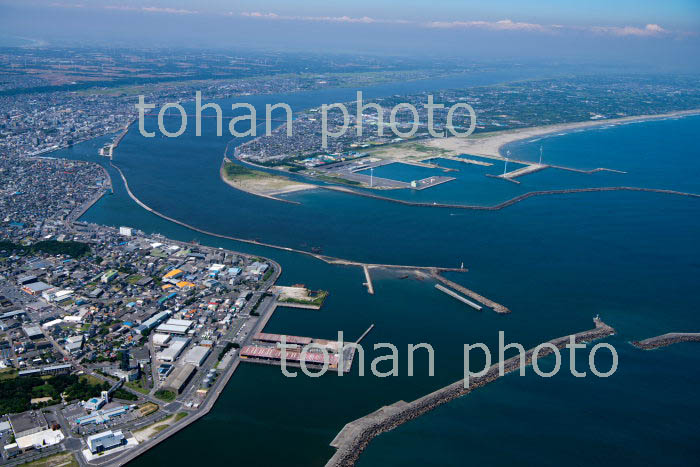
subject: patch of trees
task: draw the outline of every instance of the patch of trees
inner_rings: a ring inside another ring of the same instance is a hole
[[[44,379],[40,377],[21,377],[0,381],[0,414],[23,412],[31,408],[31,398],[51,397],[52,401],[48,403],[61,401],[60,395],[65,392],[67,400],[86,400],[100,395],[101,391],[110,389],[110,384],[106,382],[96,383],[91,383],[87,378],[76,375],[55,375]]]
[[[89,244],[80,242],[70,241],[61,242],[54,240],[39,241],[31,245],[23,245],[14,243],[3,239],[0,243],[0,251],[4,250],[8,252],[15,252],[28,254],[37,253],[45,253],[51,255],[68,255],[72,257],[81,257],[90,254],[91,250]]]

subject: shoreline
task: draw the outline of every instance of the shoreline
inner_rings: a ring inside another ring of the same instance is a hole
[[[224,157],[220,166],[219,172],[220,178],[224,183],[237,190],[256,196],[276,201],[292,204],[302,204],[298,202],[277,197],[277,195],[309,190],[317,188],[315,185],[308,185],[301,183],[291,184],[288,188],[274,191],[269,193],[263,193],[246,188],[227,178],[225,174],[225,164],[232,162],[226,157]]]
[[[497,380],[502,377],[498,363],[489,367],[485,375],[472,377],[469,385],[466,389],[462,379],[410,402],[399,401],[391,405],[385,406],[372,413],[346,424],[330,444],[338,450],[326,463],[326,467],[354,466],[369,443],[377,436],[425,414],[449,402]],[[596,326],[592,329],[573,334],[576,343],[586,343],[613,335],[617,332],[597,317],[593,319]],[[504,376],[519,369],[520,359],[518,355],[508,359],[504,362]],[[558,349],[564,348],[569,342],[569,335],[547,341]],[[535,348],[527,350],[525,357],[525,364],[530,366]],[[546,347],[537,356],[541,357],[553,353],[552,348]]]
[[[616,125],[666,119],[670,118],[700,115],[700,109],[677,111],[661,114],[631,116],[612,119],[603,119],[592,121],[583,121],[523,128],[491,133],[484,133],[482,137],[471,136],[466,138],[454,137],[429,139],[424,143],[426,146],[478,156],[501,160],[506,159],[501,153],[501,149],[508,144],[536,137],[543,137],[562,132],[568,132],[579,129],[587,129],[609,125]],[[510,161],[523,162],[516,159],[509,158]]]

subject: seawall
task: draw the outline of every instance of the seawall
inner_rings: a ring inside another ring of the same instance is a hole
[[[325,186],[319,186],[319,188],[362,196],[414,207],[444,208],[453,209],[488,211],[497,211],[513,205],[532,197],[541,196],[596,192],[626,191],[641,192],[647,192],[689,197],[696,198],[700,198],[700,194],[684,192],[673,190],[623,186],[582,188],[547,190],[528,192],[492,206],[459,204],[420,202],[414,202],[396,199],[370,193],[358,191],[343,187]]]

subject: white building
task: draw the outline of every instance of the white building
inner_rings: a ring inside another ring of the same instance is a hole
[[[185,354],[183,358],[183,362],[195,365],[196,367],[200,367],[205,361],[211,352],[211,349],[200,345],[192,348]]]
[[[123,226],[122,225],[119,229],[119,231],[120,235],[127,236],[132,236],[133,232],[132,233],[132,228]]]
[[[156,354],[156,359],[161,361],[170,362],[174,362],[180,355],[184,350],[188,343],[189,343],[190,339],[185,337],[176,337],[171,339],[171,343],[168,348]]]
[[[113,431],[109,430],[88,437],[87,440],[88,447],[93,454],[94,454],[112,449],[116,447],[125,445],[127,441],[121,430]]]

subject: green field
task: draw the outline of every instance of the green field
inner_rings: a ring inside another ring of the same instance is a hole
[[[247,167],[230,162],[226,162],[224,166],[224,171],[226,178],[230,180],[239,179],[250,179],[259,178],[274,177],[274,175],[261,171],[250,169]]]
[[[154,393],[155,397],[166,402],[169,402],[174,401],[177,395],[174,392],[166,390],[159,390]]]

